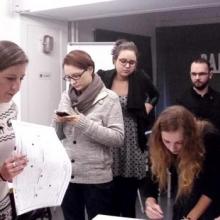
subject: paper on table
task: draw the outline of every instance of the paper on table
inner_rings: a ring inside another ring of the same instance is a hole
[[[131,220],[135,218],[119,217],[114,216],[102,215],[101,214],[97,215],[94,219],[93,217],[93,220]],[[143,219],[135,219],[138,220],[145,220]]]
[[[57,206],[61,205],[63,198],[71,177],[71,163],[68,156],[53,127],[40,125],[18,121],[11,121],[15,132],[16,140],[16,152],[27,155],[29,161],[27,167],[25,167],[24,171],[13,179],[14,196],[17,214],[19,215],[32,210],[44,207]]]

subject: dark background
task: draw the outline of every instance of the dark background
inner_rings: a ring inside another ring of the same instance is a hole
[[[207,54],[214,53],[215,57],[216,68],[218,69],[218,53],[220,53],[220,24],[204,24],[200,25],[196,25],[171,27],[162,27],[156,29],[157,67],[157,85],[161,94],[159,103],[157,107],[158,111],[161,111],[165,107],[174,103],[177,97],[181,95],[183,91],[191,85],[190,76],[189,74],[191,61],[195,58],[201,56],[201,54]],[[220,90],[220,74],[216,73],[212,79],[211,84],[216,90]],[[208,58],[209,61],[209,55]]]

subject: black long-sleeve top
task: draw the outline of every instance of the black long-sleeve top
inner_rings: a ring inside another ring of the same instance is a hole
[[[216,126],[216,128],[220,130],[220,93],[209,87],[208,92],[203,96],[199,95],[191,86],[191,88],[185,91],[181,96],[181,97],[176,100],[176,104],[181,105],[188,109],[189,110],[198,118],[208,120]]]
[[[216,217],[220,215],[220,174],[219,170],[220,166],[220,134],[216,132],[212,132],[204,135],[205,157],[203,164],[202,170],[199,175],[194,182],[192,191],[188,197],[182,197],[175,200],[173,208],[173,220],[179,220],[188,214],[198,201],[201,196],[205,195],[211,199],[212,203],[203,215],[198,220],[212,220]],[[158,184],[151,179],[151,178],[148,183],[146,187],[146,197],[153,197],[157,199],[158,191]],[[177,175],[176,170],[170,169],[171,173],[171,177],[176,180],[172,180],[177,183]]]

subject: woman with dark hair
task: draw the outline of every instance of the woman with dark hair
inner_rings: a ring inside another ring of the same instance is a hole
[[[13,151],[15,147],[15,135],[11,124],[11,120],[16,119],[17,115],[17,108],[15,104],[12,100],[13,96],[20,90],[21,83],[25,75],[28,59],[23,50],[16,44],[12,42],[8,41],[0,41],[0,219],[8,220],[12,219],[12,208],[10,200],[8,184],[7,182],[11,182],[13,178],[22,172],[24,168],[27,164],[27,159],[25,155],[15,154]]]
[[[99,76],[94,73],[94,63],[91,57],[86,52],[79,50],[73,50],[66,55],[63,62],[63,67],[65,75],[64,79],[69,82],[69,87],[68,91],[63,93],[61,99],[58,109],[57,116],[55,116],[55,124],[58,136],[61,138],[72,163],[72,177],[62,204],[63,213],[66,220],[85,220],[85,208],[86,208],[89,220],[93,218],[98,214],[112,215],[112,160],[112,148],[123,145],[124,135],[123,121],[120,103],[117,95],[113,92],[105,87]],[[67,116],[61,116],[67,114]]]
[[[152,113],[154,108],[158,101],[159,95],[158,91],[152,83],[148,75],[142,70],[137,70],[138,56],[138,50],[134,42],[123,40],[117,40],[112,51],[113,62],[116,69],[104,71],[99,69],[98,73],[106,86],[106,87],[112,90],[118,94],[122,108],[125,131],[125,137],[124,146],[121,148],[113,148],[113,159],[114,157],[113,169],[115,190],[114,195],[114,215],[135,218],[135,204],[137,195],[137,191],[140,181],[144,179],[146,175],[146,167],[147,159],[145,130],[150,129],[149,118]]]
[[[219,133],[210,123],[203,121],[199,121],[194,118],[193,114],[183,107],[179,106],[173,106],[167,108],[160,114],[153,127],[149,140],[149,150],[152,176],[152,180],[146,189],[148,193],[146,201],[146,214],[151,219],[164,219],[163,211],[157,202],[158,190],[158,184],[160,190],[163,191],[167,188],[168,170],[171,172],[171,178],[173,182],[175,197],[173,212],[173,220],[189,219],[190,220],[212,220],[220,214],[220,192],[219,188],[220,180],[219,174],[216,169],[219,167],[220,149],[220,137]]]

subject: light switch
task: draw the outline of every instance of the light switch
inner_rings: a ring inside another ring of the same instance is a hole
[[[40,73],[39,76],[40,79],[45,80],[49,80],[51,77],[51,73],[47,73],[43,72],[45,73]]]

